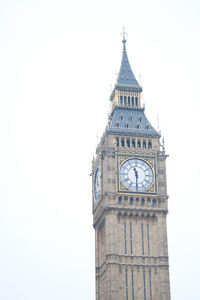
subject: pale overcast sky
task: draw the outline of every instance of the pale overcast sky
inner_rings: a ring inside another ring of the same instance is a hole
[[[200,258],[199,219],[200,199],[199,193],[200,179],[199,146],[200,92],[199,86],[200,52],[200,2],[196,0],[170,0],[166,1],[130,0],[119,1],[71,0],[0,0],[0,283],[0,300],[49,300],[80,299],[95,300],[94,259],[94,231],[92,227],[92,205],[91,164],[97,142],[97,135],[100,137],[106,125],[109,108],[109,96],[121,63],[122,47],[120,34],[124,25],[128,33],[127,50],[130,63],[137,79],[141,78],[144,91],[143,96],[149,121],[157,128],[157,116],[159,115],[159,126],[165,138],[166,151],[170,155],[167,161],[168,189],[169,199],[168,234],[170,263],[171,297],[174,300],[200,299],[199,278]]]

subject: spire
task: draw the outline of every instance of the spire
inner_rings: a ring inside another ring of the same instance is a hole
[[[138,83],[134,75],[130,65],[129,62],[126,49],[126,38],[127,34],[125,31],[124,26],[123,28],[123,32],[121,33],[122,37],[123,49],[121,65],[117,80],[116,87],[117,88],[123,89],[123,86],[126,90],[128,88],[135,91],[140,92],[142,91],[142,89],[140,85]]]

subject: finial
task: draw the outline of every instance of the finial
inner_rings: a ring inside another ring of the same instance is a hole
[[[122,38],[122,42],[125,46],[126,40],[127,42],[126,38],[128,34],[125,32],[125,26],[123,26],[123,30],[121,34]]]
[[[160,143],[161,151],[164,152],[165,152],[165,146],[164,137],[162,137],[162,143]]]
[[[162,139],[163,149],[164,152],[165,150],[165,145],[164,136]]]

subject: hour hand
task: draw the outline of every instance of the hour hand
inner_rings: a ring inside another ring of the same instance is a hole
[[[135,173],[136,181],[136,191],[138,191],[138,172],[134,166],[134,169],[133,169]]]
[[[134,170],[136,178],[137,180],[138,178],[138,172],[134,166]]]

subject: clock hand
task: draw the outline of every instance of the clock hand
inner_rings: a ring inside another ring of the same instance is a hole
[[[97,187],[99,187],[100,186],[99,177],[97,180]]]
[[[138,172],[134,166],[134,169],[133,169],[135,173],[136,181],[136,191],[138,191]]]

